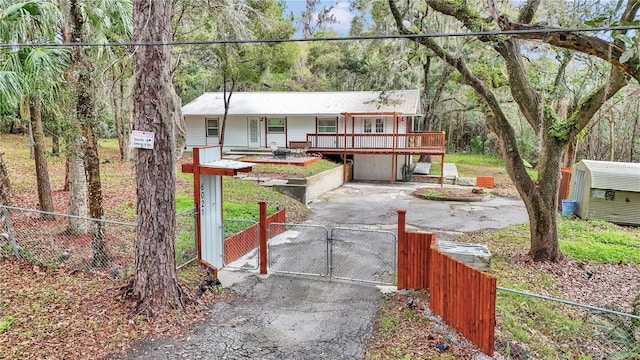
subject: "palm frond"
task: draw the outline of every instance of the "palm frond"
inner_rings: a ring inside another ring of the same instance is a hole
[[[23,95],[23,90],[20,77],[14,72],[10,71],[0,71],[0,102],[2,106],[9,105],[15,105]]]

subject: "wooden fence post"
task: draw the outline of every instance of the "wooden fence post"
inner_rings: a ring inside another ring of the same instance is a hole
[[[397,269],[397,289],[407,289],[407,250],[406,221],[406,209],[400,209],[397,211],[398,215],[398,227],[397,234],[398,238]]]
[[[267,274],[267,203],[262,200],[259,204],[259,274]]]

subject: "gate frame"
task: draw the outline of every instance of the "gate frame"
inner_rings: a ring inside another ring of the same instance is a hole
[[[270,246],[268,240],[271,239],[271,226],[294,227],[300,227],[320,229],[324,229],[325,236],[323,240],[326,244],[325,249],[326,265],[324,274],[295,272],[293,271],[287,271],[271,270],[272,272],[277,273],[296,275],[320,277],[327,278],[330,282],[334,280],[341,280],[376,285],[394,285],[397,274],[397,252],[396,252],[398,241],[397,235],[390,231],[384,230],[377,230],[357,228],[337,227],[329,229],[328,227],[320,225],[316,225],[289,223],[280,223],[274,222],[266,225],[266,230],[260,240],[260,252],[261,250],[260,264],[263,265],[263,259],[266,259],[264,273],[261,268],[260,274],[267,274],[267,268],[272,268],[272,262]],[[392,273],[390,278],[394,279],[390,282],[383,282],[365,279],[351,278],[334,275],[334,256],[335,236],[334,234],[336,230],[345,230],[361,232],[387,234],[392,237],[392,255],[391,259],[393,264],[391,269]],[[264,258],[262,256],[263,248],[266,254]]]

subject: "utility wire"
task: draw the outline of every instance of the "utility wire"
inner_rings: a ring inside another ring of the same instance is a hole
[[[86,47],[122,47],[145,46],[173,46],[196,45],[241,44],[256,44],[331,41],[383,40],[392,39],[408,39],[429,38],[495,36],[504,35],[531,34],[571,33],[588,32],[606,32],[617,31],[640,30],[640,25],[632,25],[630,26],[611,26],[605,27],[571,28],[528,29],[514,30],[483,31],[469,32],[441,33],[411,34],[375,35],[335,37],[302,38],[280,39],[242,39],[220,40],[195,40],[160,42],[112,42],[102,43],[86,42],[64,43],[0,43],[0,48],[39,47],[69,47],[73,46]]]

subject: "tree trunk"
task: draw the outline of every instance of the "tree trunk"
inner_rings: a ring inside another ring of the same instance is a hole
[[[554,142],[552,138],[545,138],[546,146],[542,146],[542,151],[539,157],[538,170],[538,178],[544,181],[524,183],[520,192],[522,198],[528,211],[531,237],[529,255],[536,261],[558,261],[561,257],[558,241],[556,210],[558,206],[558,198],[557,193],[560,182],[560,161],[562,153],[562,145]]]
[[[576,141],[570,141],[566,143],[563,159],[563,167],[573,167],[576,155]]]
[[[223,117],[222,122],[219,127],[219,133],[218,135],[219,139],[219,143],[222,147],[224,144],[224,137],[227,120],[231,97],[235,89],[236,81],[234,78],[232,78],[230,88],[231,89],[227,90],[227,79],[225,75],[223,75],[223,94],[224,106],[225,108]]]
[[[70,172],[69,166],[70,168],[69,162],[69,158],[67,158],[65,162],[65,178],[63,183],[63,187],[62,191],[67,192],[69,191],[69,181],[70,183],[69,174],[69,170]]]
[[[60,155],[60,151],[59,136],[56,134],[52,134],[52,150],[51,152],[52,156],[58,156]]]
[[[615,161],[615,145],[616,147],[615,140],[615,124],[613,120],[610,120],[609,135],[609,161]]]
[[[10,204],[9,200],[11,195],[11,188],[10,184],[9,175],[6,166],[2,157],[4,153],[0,153],[0,205],[8,205]]]
[[[170,308],[184,309],[184,297],[177,278],[174,247],[176,221],[175,216],[175,126],[181,115],[176,95],[172,86],[170,72],[170,48],[166,46],[144,46],[137,48],[133,58],[134,76],[133,102],[133,121],[135,130],[147,131],[155,134],[154,150],[137,149],[136,164],[137,205],[138,223],[136,239],[135,273],[126,295],[134,299],[138,311],[152,316],[155,310]],[[168,42],[170,38],[170,21],[172,9],[172,1],[134,0],[134,33],[136,42]]]
[[[35,159],[35,142],[32,123],[30,118],[29,120],[28,131],[28,133],[30,142],[29,143],[30,155],[30,159]]]
[[[637,137],[640,121],[640,112],[639,106],[637,107],[636,116],[632,131],[630,145],[629,158],[628,162],[633,162],[634,160],[634,153],[635,145]]]
[[[79,140],[70,145],[70,155],[67,160],[69,173],[69,205],[68,214],[74,216],[83,217],[87,217],[87,201],[86,197],[87,191],[87,187],[84,164],[81,154],[81,145]],[[67,226],[67,232],[72,235],[79,236],[86,234],[88,228],[88,224],[87,220],[71,217]]]
[[[103,219],[104,219],[103,198],[100,175],[98,147],[97,120],[95,105],[95,90],[93,84],[94,71],[92,62],[87,57],[83,48],[76,46],[72,48],[72,60],[76,67],[77,78],[76,89],[77,96],[76,105],[77,117],[82,129],[84,153],[84,163],[88,185],[90,218],[96,219],[92,222],[92,236],[93,266],[100,267],[108,265],[111,259],[106,243],[106,237]],[[72,38],[78,42],[86,41],[84,25],[84,17],[77,0],[71,0],[70,5],[71,18],[73,27]]]
[[[47,212],[53,212],[54,208],[50,182],[46,157],[44,150],[45,149],[43,127],[42,121],[40,100],[36,97],[31,99],[30,114],[34,140],[33,144],[34,150],[34,156],[36,169],[37,189],[39,205],[39,210]],[[54,220],[52,215],[43,214],[43,219]]]
[[[130,152],[128,151],[130,134],[129,129],[129,122],[124,115],[124,84],[122,78],[114,74],[114,81],[117,82],[114,87],[118,91],[112,91],[111,96],[112,110],[114,118],[115,128],[118,140],[120,155],[122,161],[130,161]],[[122,66],[121,64],[118,68],[123,72]]]

